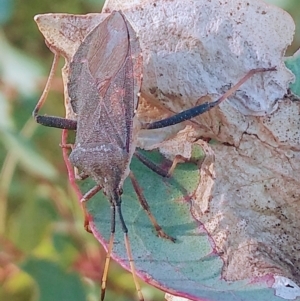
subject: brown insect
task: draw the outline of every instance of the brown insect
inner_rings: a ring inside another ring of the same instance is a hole
[[[102,300],[104,299],[106,280],[113,245],[115,229],[115,211],[119,216],[125,237],[125,243],[131,269],[140,301],[144,299],[137,279],[128,237],[128,231],[123,218],[121,208],[121,198],[123,183],[130,171],[129,166],[134,150],[135,128],[134,115],[138,102],[138,94],[141,86],[142,58],[138,40],[132,28],[121,13],[114,12],[89,34],[76,52],[70,65],[70,73],[68,89],[71,100],[71,106],[78,117],[77,124],[76,141],[69,158],[72,164],[85,176],[89,176],[96,182],[96,186],[86,193],[81,201],[89,200],[96,193],[102,189],[111,204],[111,234],[102,283]],[[88,228],[88,217],[85,213],[85,227]]]
[[[38,112],[45,100],[47,92],[43,94],[33,112],[34,117],[38,123],[48,126],[76,130],[76,139],[69,158],[74,167],[79,170],[81,178],[91,177],[96,183],[95,187],[86,193],[81,200],[82,204],[102,189],[111,204],[111,233],[103,275],[101,300],[104,299],[108,268],[113,247],[115,228],[115,215],[117,211],[125,238],[125,245],[139,300],[144,300],[137,280],[133,258],[128,237],[128,231],[121,210],[121,197],[124,180],[129,176],[142,206],[146,211],[159,236],[174,241],[176,240],[169,236],[163,231],[150,211],[149,206],[136,179],[130,169],[130,162],[134,154],[146,165],[163,176],[168,176],[167,172],[160,169],[136,151],[136,142],[138,131],[142,128],[150,129],[166,127],[192,118],[205,112],[216,106],[237,90],[243,83],[255,73],[275,70],[275,68],[265,69],[264,68],[252,70],[218,100],[198,106],[175,115],[169,118],[141,126],[135,115],[138,103],[142,80],[142,53],[137,36],[130,24],[122,13],[114,11],[88,35],[79,47],[72,60],[70,67],[68,90],[71,101],[71,106],[76,115],[78,120],[72,120],[51,116],[39,116]],[[85,216],[85,228],[89,231],[89,219],[83,204]],[[46,86],[45,91],[49,90],[50,80]],[[52,67],[50,79],[54,71]]]

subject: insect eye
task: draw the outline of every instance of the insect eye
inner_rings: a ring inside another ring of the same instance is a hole
[[[123,189],[121,187],[119,190],[119,195],[121,196],[123,193]]]

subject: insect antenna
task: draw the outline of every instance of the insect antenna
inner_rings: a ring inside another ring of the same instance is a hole
[[[32,113],[32,115],[36,121],[38,123],[45,126],[58,128],[65,129],[76,130],[77,124],[78,123],[74,120],[53,116],[44,116],[38,115],[38,113],[44,104],[48,96],[52,83],[59,61],[59,55],[55,53],[54,57],[48,78],[42,94]]]
[[[109,267],[111,257],[112,249],[113,251],[113,246],[115,231],[115,211],[116,209],[114,204],[111,204],[111,233],[108,248],[106,256],[103,274],[102,278],[101,291],[101,301],[103,301],[105,297],[105,293],[106,289],[107,278]]]
[[[103,301],[105,297],[106,284],[110,261],[113,248],[114,237],[115,233],[115,220],[116,210],[119,217],[122,229],[124,233],[124,240],[130,267],[136,289],[138,295],[139,301],[144,301],[143,294],[142,296],[141,288],[137,279],[136,272],[130,244],[128,234],[128,229],[125,223],[122,212],[121,207],[121,203],[122,201],[120,197],[114,202],[111,202],[111,233],[107,252],[102,280],[101,291],[101,301]]]

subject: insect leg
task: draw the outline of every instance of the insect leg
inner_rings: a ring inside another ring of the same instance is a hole
[[[248,72],[240,81],[225,93],[217,100],[213,102],[207,103],[202,104],[192,108],[184,111],[173,116],[148,124],[144,124],[142,128],[147,129],[155,129],[162,128],[180,123],[184,121],[189,120],[208,111],[214,107],[218,105],[227,98],[237,91],[237,89],[251,77],[257,73],[269,71],[276,71],[276,66],[271,68],[263,68],[253,69]]]
[[[58,117],[52,116],[42,116],[38,115],[38,113],[41,108],[44,104],[47,98],[53,79],[56,70],[58,65],[59,59],[59,55],[54,53],[54,57],[52,65],[47,82],[46,83],[44,90],[35,108],[34,109],[32,114],[36,121],[38,123],[46,126],[59,128],[72,130],[76,130],[76,125],[77,125],[76,121]]]
[[[86,209],[85,202],[92,198],[95,194],[99,192],[102,188],[102,187],[98,185],[96,186],[95,186],[91,189],[84,195],[80,201],[84,215],[84,227],[86,231],[91,233],[91,231],[89,225],[89,216]]]
[[[169,240],[173,242],[177,241],[176,240],[176,239],[170,236],[164,232],[162,228],[158,223],[153,215],[150,210],[150,208],[146,199],[142,192],[142,190],[137,180],[132,172],[130,172],[129,175],[130,178],[135,191],[138,197],[138,199],[143,209],[144,209],[148,216],[158,235],[158,236]]]
[[[168,171],[168,177],[170,177],[173,173],[177,165],[177,164],[186,162],[188,160],[186,159],[182,156],[180,155],[176,155],[173,161],[171,166]]]
[[[140,152],[137,149],[134,154],[136,158],[137,158],[146,166],[150,169],[155,172],[159,175],[163,177],[167,177],[169,176],[168,171],[165,170],[160,167],[155,163],[150,160]]]
[[[121,209],[121,198],[119,198],[119,199],[116,203],[117,214],[118,214],[124,234],[125,247],[126,247],[127,254],[129,261],[131,271],[135,285],[139,300],[140,301],[144,301],[143,294],[142,296],[141,288],[137,279],[135,266],[130,245],[130,242],[128,236],[128,230],[123,217]]]
[[[168,171],[165,170],[149,159],[140,152],[141,151],[136,150],[134,154],[136,158],[138,158],[140,161],[142,163],[150,169],[159,175],[163,177],[170,177],[174,171],[177,165],[177,164],[186,162],[187,160],[183,157],[180,155],[176,155],[173,161],[171,166],[168,170]]]

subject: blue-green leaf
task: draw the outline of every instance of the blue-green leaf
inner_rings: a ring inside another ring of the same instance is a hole
[[[297,96],[300,97],[300,50],[298,50],[292,57],[288,57],[285,61],[286,66],[292,71],[295,76],[295,82],[290,85],[290,88],[293,93]]]

